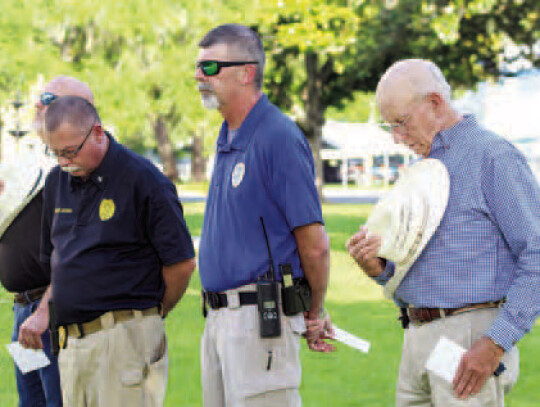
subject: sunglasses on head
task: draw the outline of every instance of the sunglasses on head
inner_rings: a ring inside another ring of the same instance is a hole
[[[223,61],[209,60],[205,60],[197,63],[197,68],[200,68],[205,76],[213,76],[219,74],[221,68],[225,67],[238,66],[250,64],[258,64],[258,61]]]
[[[45,92],[40,95],[40,102],[43,106],[47,106],[53,102],[54,100],[58,98],[58,96],[50,92]]]

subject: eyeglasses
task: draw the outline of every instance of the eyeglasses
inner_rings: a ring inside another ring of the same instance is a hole
[[[400,119],[393,123],[381,123],[380,126],[383,130],[390,132],[395,132],[402,135],[402,133],[405,129],[412,116],[426,100],[426,96],[421,99],[418,99],[419,101],[413,108],[411,112]]]
[[[51,148],[47,150],[47,154],[52,157],[57,159],[60,158],[64,158],[68,160],[71,160],[76,157],[83,147],[86,141],[94,129],[95,123],[94,123],[84,138],[82,142],[78,147],[74,148],[70,148],[58,151]]]
[[[58,96],[50,92],[43,92],[40,96],[40,102],[43,106],[47,106],[52,103],[52,102],[58,98]]]
[[[403,118],[394,123],[381,123],[380,126],[382,129],[391,133],[396,132],[400,133],[403,129],[404,130],[407,124],[411,117],[410,113]]]
[[[197,62],[196,67],[201,69],[201,70],[205,76],[214,76],[218,74],[222,70],[220,69],[224,67],[239,66],[251,64],[258,64],[258,61],[225,61],[207,60]]]

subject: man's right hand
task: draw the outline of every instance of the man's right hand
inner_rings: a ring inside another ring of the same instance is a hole
[[[376,256],[381,246],[381,237],[374,235],[369,235],[366,226],[360,226],[359,231],[350,237],[350,238],[346,244],[346,247],[350,255],[357,263],[369,276],[374,277],[378,276],[383,272],[385,265],[384,260]]]
[[[47,330],[49,323],[48,309],[40,306],[33,314],[24,321],[19,330],[19,335],[18,340],[21,345],[26,348],[39,349],[43,349],[43,344],[41,338],[42,334]]]
[[[310,312],[306,312],[304,315],[306,326],[306,331],[304,335],[310,350],[318,352],[329,353],[335,351],[335,346],[325,341],[328,339],[333,339],[334,332],[330,318],[328,314],[321,316],[315,316],[317,317],[310,316]]]

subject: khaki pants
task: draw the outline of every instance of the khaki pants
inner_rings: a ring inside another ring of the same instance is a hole
[[[168,367],[167,346],[163,323],[160,316],[143,316],[139,313],[131,320],[114,324],[111,313],[105,313],[101,318],[104,329],[79,339],[69,336],[67,348],[60,351],[59,362],[63,398],[65,407],[147,407],[162,406],[166,388]]]
[[[396,407],[403,407],[500,407],[504,407],[504,394],[516,383],[519,370],[519,362],[518,351],[515,347],[505,354],[502,361],[507,369],[500,377],[490,376],[479,393],[463,400],[454,397],[452,384],[425,369],[425,365],[428,357],[442,335],[468,349],[491,325],[500,309],[493,309],[480,309],[437,320],[432,322],[417,326],[411,324],[405,333],[402,357],[399,372],[396,397]]]
[[[259,334],[257,305],[247,305],[234,309],[223,308],[218,310],[210,309],[201,343],[201,359],[203,398],[205,407],[296,407],[301,406],[299,391],[301,372],[299,357],[299,338],[305,329],[303,316],[286,317],[282,315],[282,335],[278,338],[261,339]],[[255,286],[251,285],[227,292],[233,295],[239,290],[253,291]]]

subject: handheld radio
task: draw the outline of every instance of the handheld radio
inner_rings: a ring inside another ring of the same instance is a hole
[[[269,259],[269,271],[259,278],[257,282],[257,295],[259,318],[260,337],[267,338],[279,337],[281,334],[281,328],[279,308],[278,285],[276,280],[272,256],[268,238],[262,216],[260,219],[268,251]]]

